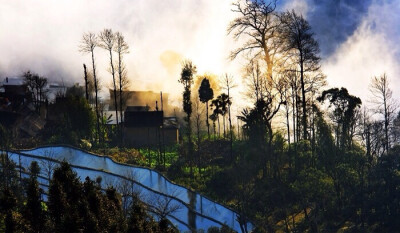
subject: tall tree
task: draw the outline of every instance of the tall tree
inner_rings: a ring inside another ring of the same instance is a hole
[[[113,88],[115,112],[116,116],[116,122],[118,126],[119,124],[118,115],[117,94],[116,87],[115,72],[113,60],[113,51],[115,47],[116,40],[116,36],[115,35],[112,31],[111,29],[104,29],[99,35],[99,39],[100,41],[99,46],[109,52],[110,64],[111,72],[113,80]]]
[[[129,46],[126,42],[123,35],[119,32],[118,31],[115,35],[116,39],[116,43],[114,49],[114,50],[118,55],[118,70],[119,90],[119,99],[120,117],[120,121],[123,122],[123,107],[124,103],[123,102],[124,100],[122,92],[125,89],[129,86],[129,80],[127,79],[127,75],[126,68],[123,62],[123,55],[129,53]]]
[[[351,134],[350,132],[352,127],[356,122],[356,109],[361,106],[361,99],[355,96],[349,94],[346,88],[340,88],[342,89],[335,88],[331,88],[331,89],[323,91],[322,95],[317,99],[322,102],[328,98],[330,106],[334,105],[333,117],[333,121],[337,124],[336,128],[337,146],[342,149],[350,149],[352,142]]]
[[[230,152],[231,162],[233,159],[233,135],[232,124],[231,111],[232,99],[230,93],[231,89],[237,86],[235,85],[237,84],[234,83],[233,76],[226,74],[225,74],[222,79],[222,84],[223,82],[222,88],[226,90],[229,101],[228,106],[228,115],[229,127],[230,145]]]
[[[390,147],[390,140],[389,133],[390,125],[394,117],[396,109],[396,104],[392,97],[392,91],[389,87],[389,81],[387,76],[385,73],[379,77],[372,78],[370,86],[370,91],[373,97],[371,101],[375,106],[376,113],[382,115],[384,120],[384,124],[385,142],[384,140],[385,147],[385,151],[388,152]]]
[[[30,166],[29,170],[30,172],[30,176],[26,190],[26,195],[27,199],[25,208],[23,213],[25,218],[30,224],[33,233],[39,233],[44,231],[45,227],[45,214],[42,208],[41,190],[38,183],[37,178],[40,172],[40,168],[37,162],[33,161]]]
[[[231,54],[231,58],[234,59],[241,53],[245,52],[253,58],[260,56],[262,56],[267,65],[267,78],[272,77],[274,61],[279,45],[276,41],[276,30],[277,22],[273,13],[274,13],[276,6],[276,0],[247,0],[243,1],[238,1],[232,5],[235,9],[231,10],[239,15],[231,22],[228,28],[228,33],[233,33],[234,38],[238,39],[242,37],[248,37],[248,39],[243,46],[235,50]]]
[[[193,145],[191,136],[192,132],[191,123],[192,105],[191,98],[191,88],[193,81],[193,77],[197,70],[196,66],[189,60],[185,60],[182,64],[181,79],[180,77],[179,82],[183,84],[184,89],[183,94],[183,109],[186,114],[187,129],[188,145],[188,155],[192,155],[193,149]],[[191,170],[192,172],[192,168],[191,166]]]
[[[216,104],[214,105],[219,107],[219,114],[222,116],[223,120],[223,126],[224,138],[226,138],[226,126],[225,121],[226,115],[228,111],[228,106],[231,105],[231,100],[227,94],[223,93],[216,97],[215,102]],[[214,104],[214,101],[213,102]]]
[[[89,102],[89,92],[88,88],[89,84],[88,76],[86,66],[87,65],[83,64],[84,72],[85,88],[85,97],[88,102]]]
[[[307,110],[306,89],[305,74],[311,72],[316,72],[320,70],[320,64],[319,66],[320,57],[318,56],[319,50],[318,42],[314,39],[314,35],[308,22],[302,16],[297,14],[293,11],[289,11],[281,14],[281,24],[279,28],[279,34],[281,35],[283,47],[283,51],[296,62],[299,69],[296,71],[300,73],[300,82],[302,98],[302,115],[303,137],[306,140],[308,136],[307,129]]]
[[[198,91],[199,93],[199,98],[201,102],[206,104],[206,122],[208,135],[208,139],[210,139],[209,122],[208,117],[209,119],[208,108],[208,102],[213,99],[214,94],[213,90],[210,86],[210,82],[209,81],[206,77],[202,79],[201,85]]]
[[[220,119],[219,114],[220,116],[222,112],[221,110],[221,106],[220,99],[216,98],[211,102],[211,107],[214,108],[212,116],[213,114],[218,123],[218,137],[220,137]]]
[[[92,73],[94,82],[95,100],[96,119],[97,125],[97,130],[96,139],[101,139],[99,138],[100,132],[100,118],[98,108],[98,93],[99,89],[98,84],[99,86],[99,81],[96,76],[96,70],[94,54],[94,50],[98,45],[98,40],[95,34],[90,32],[88,32],[83,35],[80,46],[79,45],[80,51],[80,52],[85,53],[89,53],[91,54],[92,62]]]

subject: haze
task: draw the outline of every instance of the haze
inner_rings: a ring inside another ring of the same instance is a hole
[[[229,52],[240,44],[227,35],[226,28],[234,15],[231,11],[231,0],[195,0],[191,1],[177,0],[161,1],[157,0],[77,1],[60,0],[56,1],[44,0],[39,1],[29,0],[0,0],[0,52],[0,79],[10,76],[16,76],[27,70],[31,70],[54,80],[68,82],[82,82],[82,63],[90,63],[90,58],[77,50],[83,32],[97,32],[107,27],[124,34],[130,47],[130,53],[126,57],[128,73],[132,83],[132,89],[162,91],[171,93],[171,97],[179,98],[183,89],[178,82],[181,59],[190,58],[197,65],[199,73],[209,72],[219,75],[227,72],[234,75],[237,83],[241,83],[240,70],[244,62],[239,59],[234,61],[228,60]],[[393,85],[395,97],[399,91],[400,77],[399,63],[400,59],[399,47],[400,35],[399,21],[400,0],[374,1],[326,1],[322,2],[314,0],[287,0],[278,2],[278,7],[282,9],[294,8],[307,17],[320,43],[323,69],[328,78],[329,86],[345,86],[352,93],[366,100],[368,96],[368,84],[371,77],[387,73]],[[105,51],[98,49],[96,53],[97,65],[104,88],[110,85],[111,75],[107,72],[108,60]]]

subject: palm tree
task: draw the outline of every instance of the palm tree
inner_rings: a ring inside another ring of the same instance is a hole
[[[225,116],[228,111],[228,106],[232,105],[231,104],[231,101],[229,96],[227,94],[223,93],[217,97],[218,102],[219,104],[220,114],[222,115],[223,119],[224,139],[226,136],[225,118]]]

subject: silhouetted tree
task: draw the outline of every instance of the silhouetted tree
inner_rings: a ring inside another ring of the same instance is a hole
[[[185,120],[187,123],[187,127],[188,147],[188,155],[191,155],[193,151],[193,148],[191,136],[192,132],[191,123],[192,105],[191,98],[191,86],[193,82],[193,77],[197,70],[196,66],[189,60],[187,60],[183,62],[182,66],[181,77],[178,81],[183,84],[184,89],[183,96],[183,109],[186,114],[186,116]]]
[[[122,91],[126,89],[129,85],[129,81],[127,77],[127,73],[126,68],[123,62],[123,55],[129,53],[129,46],[126,42],[123,35],[119,32],[118,31],[115,35],[115,40],[116,38],[114,50],[118,55],[118,69],[119,91],[119,99],[120,115],[120,119],[122,123],[123,121],[123,108],[124,102]]]
[[[87,101],[89,102],[89,89],[88,91],[89,82],[87,73],[86,66],[87,65],[83,64],[84,72],[85,88],[85,96]]]
[[[392,92],[389,86],[389,81],[387,76],[388,75],[384,74],[379,77],[372,78],[370,86],[370,91],[373,97],[372,97],[371,101],[375,106],[375,111],[383,116],[384,122],[384,129],[385,139],[384,143],[386,152],[389,151],[390,145],[390,139],[389,134],[390,126],[392,123],[397,106],[392,96]]]
[[[96,70],[94,54],[94,50],[98,45],[98,40],[95,34],[90,32],[88,32],[83,35],[81,43],[79,47],[80,48],[80,52],[85,53],[89,53],[91,54],[92,62],[92,73],[94,81],[95,101],[96,120],[97,126],[97,130],[96,139],[101,139],[99,138],[100,132],[100,118],[98,108],[98,101],[99,81],[97,78],[96,74]]]
[[[307,140],[307,109],[305,73],[314,72],[319,71],[320,67],[319,63],[320,59],[318,55],[319,51],[319,47],[318,42],[314,39],[314,35],[311,30],[311,26],[309,24],[304,18],[293,11],[289,11],[281,14],[281,26],[279,27],[281,36],[283,39],[283,50],[290,58],[295,60],[300,70],[296,70],[300,73],[300,81],[302,97],[302,116],[303,138]]]
[[[199,93],[199,98],[201,102],[206,104],[206,122],[208,135],[208,139],[210,139],[209,124],[208,117],[209,119],[208,108],[208,101],[212,100],[214,95],[213,90],[210,86],[209,80],[206,77],[202,79],[201,85],[198,91]]]
[[[333,111],[333,120],[337,125],[336,129],[337,145],[340,148],[345,149],[349,149],[352,144],[352,140],[351,136],[350,131],[352,127],[356,122],[356,109],[359,108],[362,102],[361,102],[360,98],[349,94],[346,88],[340,88],[342,89],[335,88],[331,88],[331,89],[323,91],[322,95],[317,99],[322,102],[327,99],[329,100],[330,106],[334,105],[335,109]]]
[[[118,115],[117,94],[116,86],[115,73],[113,58],[113,50],[115,49],[116,37],[114,33],[113,33],[111,29],[104,29],[99,35],[98,37],[100,41],[99,46],[109,52],[110,64],[111,72],[113,80],[113,86],[114,102],[115,108],[116,120],[117,126],[119,122]]]
[[[228,99],[230,100],[228,104],[228,116],[229,126],[230,144],[230,156],[232,161],[233,159],[233,131],[232,126],[231,111],[232,99],[230,93],[231,89],[237,86],[236,85],[234,82],[233,78],[234,77],[227,74],[225,74],[222,79],[222,86],[227,92]]]
[[[30,224],[31,232],[35,233],[39,233],[45,231],[45,213],[42,207],[42,197],[41,199],[42,191],[40,188],[38,183],[37,178],[40,172],[40,168],[37,162],[33,161],[30,166],[29,170],[30,172],[30,176],[26,190],[26,196],[27,200],[24,209],[23,213],[24,217]]]
[[[238,1],[233,4],[234,8],[232,11],[238,14],[238,17],[231,22],[228,28],[228,33],[233,33],[235,40],[245,36],[249,38],[245,44],[231,53],[231,58],[234,59],[241,53],[246,52],[250,55],[252,55],[252,59],[258,56],[262,57],[265,61],[267,66],[267,78],[273,77],[272,76],[274,61],[279,45],[276,40],[276,26],[277,26],[274,13],[276,6],[276,0],[247,0],[243,1]]]
[[[32,73],[28,71],[23,74],[25,81],[25,83],[27,86],[32,95],[36,111],[40,112],[40,109],[41,105],[45,98],[45,91],[44,89],[47,84],[47,78],[39,76],[38,74]]]

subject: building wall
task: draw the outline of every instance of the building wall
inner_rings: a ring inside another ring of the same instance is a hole
[[[166,144],[164,145],[170,145],[175,144],[179,142],[179,136],[178,129],[170,128],[166,129],[162,129],[155,127],[124,127],[124,139],[126,144],[132,146],[155,146],[159,145],[160,140]]]

